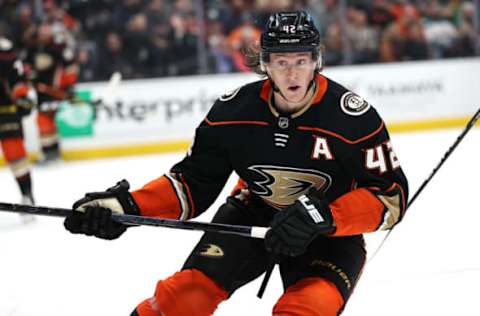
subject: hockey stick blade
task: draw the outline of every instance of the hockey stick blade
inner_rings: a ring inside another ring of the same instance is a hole
[[[123,214],[112,214],[112,219],[121,223],[132,226],[147,226],[164,227],[177,229],[192,230],[236,235],[240,236],[263,239],[268,231],[267,227],[232,225],[224,224],[189,221],[139,216]],[[33,206],[17,204],[13,204],[0,202],[0,211],[37,215],[41,215],[57,217],[65,217],[71,214],[73,210],[69,209],[51,207]]]

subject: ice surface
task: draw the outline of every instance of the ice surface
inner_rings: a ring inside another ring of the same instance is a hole
[[[43,316],[128,315],[137,303],[152,295],[158,279],[165,278],[179,269],[201,233],[161,228],[141,227],[131,229],[117,241],[107,241],[70,234],[63,229],[62,219],[38,216],[35,222],[27,225],[19,225],[19,215],[0,212],[0,316]],[[405,219],[393,232],[380,252],[366,267],[359,283],[343,314],[347,316],[358,315],[480,315],[477,284],[480,280],[480,255],[478,249],[480,213],[478,194],[480,130],[474,128],[411,207]],[[38,205],[68,207],[87,191],[103,190],[125,177],[136,188],[167,171],[172,164],[183,157],[183,153],[79,162],[65,162],[33,169],[34,190]],[[417,189],[459,134],[459,129],[445,131],[392,135],[394,148],[410,181],[412,193]],[[221,304],[215,315],[271,315],[271,308],[282,292],[277,270],[275,270],[263,300],[257,300],[256,295],[261,278],[239,290],[226,302]],[[8,169],[3,167],[0,171],[0,201],[14,203],[21,201],[18,189]],[[376,248],[384,233],[367,235],[370,253]],[[212,208],[197,220],[209,220],[228,190],[225,190]]]

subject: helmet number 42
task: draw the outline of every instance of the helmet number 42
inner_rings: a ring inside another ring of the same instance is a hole
[[[288,34],[292,34],[296,33],[296,26],[294,25],[284,25],[283,27],[283,31]]]

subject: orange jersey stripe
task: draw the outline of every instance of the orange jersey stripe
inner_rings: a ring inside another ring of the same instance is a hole
[[[147,216],[167,218],[178,219],[182,211],[180,203],[170,181],[164,176],[163,176],[148,183],[138,190],[132,191],[131,193],[139,208],[142,216]]]
[[[372,232],[376,230],[383,217],[385,207],[383,203],[374,196],[371,192],[364,188],[360,188],[350,192],[340,197],[329,205],[330,206],[337,228],[333,236],[344,236],[355,235],[368,232]]]
[[[354,140],[350,140],[341,135],[331,131],[315,127],[301,126],[300,125],[297,129],[299,130],[308,131],[314,131],[319,132],[333,136],[349,144],[356,144],[361,142],[372,137],[378,133],[382,130],[384,126],[384,122],[382,121],[380,125],[376,130],[369,134],[361,138]]]
[[[267,122],[259,121],[225,121],[213,122],[211,121],[207,118],[205,118],[205,122],[208,124],[213,126],[218,125],[224,125],[243,124],[264,125],[268,125],[268,123]]]

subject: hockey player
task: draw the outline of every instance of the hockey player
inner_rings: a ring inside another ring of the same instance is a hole
[[[186,157],[167,173],[138,190],[130,192],[127,181],[122,181],[104,192],[90,193],[74,204],[75,212],[64,221],[68,231],[110,239],[118,238],[126,229],[124,225],[110,221],[111,212],[181,219],[189,219],[202,213],[213,203],[233,170],[242,178],[231,195],[215,214],[213,221],[219,223],[271,227],[264,240],[206,232],[191,253],[181,270],[168,278],[158,282],[153,296],[139,304],[132,314],[143,316],[163,315],[168,316],[211,315],[219,303],[227,299],[240,287],[260,276],[265,270],[271,256],[279,258],[280,271],[285,291],[273,308],[273,315],[332,316],[339,314],[353,291],[365,262],[366,254],[362,233],[391,229],[403,218],[408,192],[407,182],[393,149],[384,123],[376,111],[366,100],[319,73],[322,67],[319,33],[306,12],[286,12],[272,14],[262,35],[257,65],[266,79],[248,84],[219,98],[196,130],[194,142]]]
[[[36,101],[36,97],[34,92],[29,86],[26,81],[22,62],[18,58],[13,43],[8,39],[4,37],[0,37],[0,141],[4,158],[12,171],[19,186],[22,196],[22,204],[34,205],[34,201],[32,189],[30,170],[30,165],[24,144],[23,138],[22,117],[29,114]]]
[[[76,61],[71,41],[69,39],[67,31],[56,25],[55,28],[47,22],[43,22],[38,26],[35,39],[32,39],[31,45],[27,48],[26,61],[32,71],[32,75],[38,95],[39,106],[38,110],[37,123],[39,131],[42,154],[41,161],[48,161],[57,160],[60,156],[60,149],[59,138],[55,120],[55,115],[60,101],[67,100],[73,98],[73,87],[77,80],[78,72],[78,65]]]

